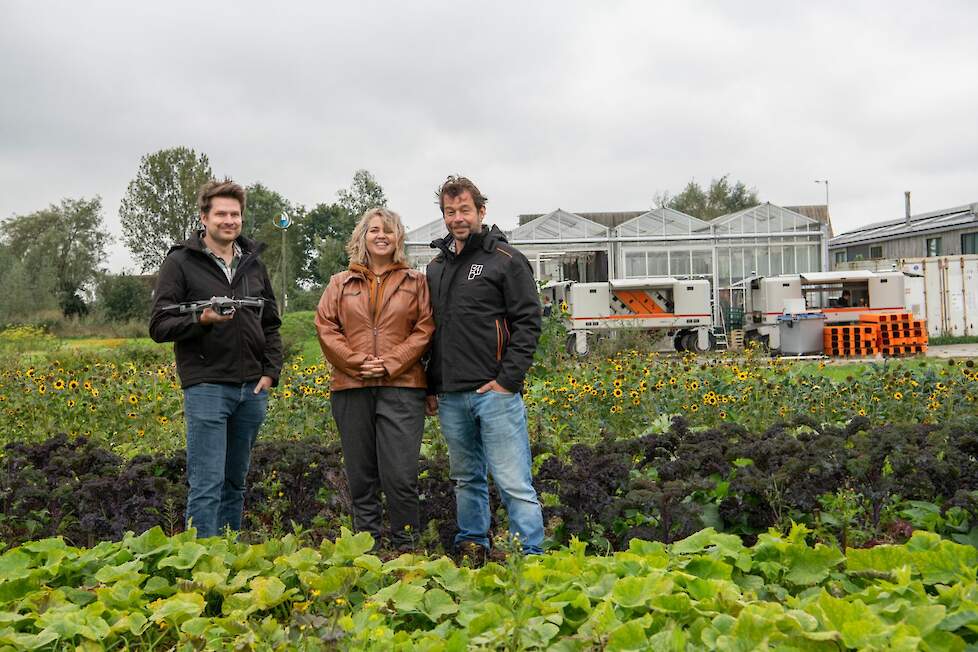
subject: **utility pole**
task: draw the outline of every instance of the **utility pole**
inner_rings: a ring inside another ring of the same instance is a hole
[[[825,184],[825,200],[826,210],[828,213],[829,201],[829,179],[823,179],[821,180],[815,180],[815,183],[821,184]]]
[[[287,230],[292,224],[291,216],[284,212],[274,219],[274,225],[281,230],[282,236],[282,242],[280,268],[281,272],[282,286],[281,299],[279,305],[279,312],[280,316],[284,314],[287,301],[287,289],[288,285],[287,278]]]

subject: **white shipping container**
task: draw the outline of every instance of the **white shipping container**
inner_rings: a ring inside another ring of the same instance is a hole
[[[978,336],[978,255],[900,259],[901,269],[912,276],[907,279],[907,307],[917,318],[926,319],[929,336]]]

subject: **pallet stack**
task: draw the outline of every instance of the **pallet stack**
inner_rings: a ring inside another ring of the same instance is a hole
[[[879,349],[883,356],[892,357],[922,353],[927,350],[928,342],[928,336],[925,320],[918,320],[913,318],[913,314],[909,312],[894,312],[890,313],[867,313],[860,316],[860,323],[877,326],[879,333]]]
[[[860,357],[876,355],[879,351],[879,325],[860,323],[856,324],[825,326],[823,330],[823,342],[825,355],[836,357]]]
[[[728,340],[728,350],[742,350],[744,347],[744,329],[733,329],[730,333]]]

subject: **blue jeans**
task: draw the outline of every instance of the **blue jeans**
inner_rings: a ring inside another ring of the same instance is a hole
[[[472,392],[440,393],[438,407],[442,431],[448,444],[450,460],[450,476],[455,482],[458,533],[455,539],[455,546],[470,540],[489,548],[490,511],[487,472],[491,473],[508,514],[510,531],[519,540],[525,554],[541,554],[544,533],[542,511],[531,478],[531,460],[525,408],[520,394],[505,394],[489,391],[483,394]]]
[[[268,394],[266,390],[254,395],[255,381],[242,384],[201,383],[184,388],[184,409],[187,428],[187,473],[189,489],[186,517],[189,524],[196,528],[198,537],[203,538],[218,535],[225,527],[240,530],[246,479],[250,462],[251,451],[266,413]]]

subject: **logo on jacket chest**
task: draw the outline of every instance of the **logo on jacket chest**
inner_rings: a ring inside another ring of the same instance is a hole
[[[467,280],[472,280],[481,275],[483,270],[483,264],[472,264],[469,271],[468,275]]]

